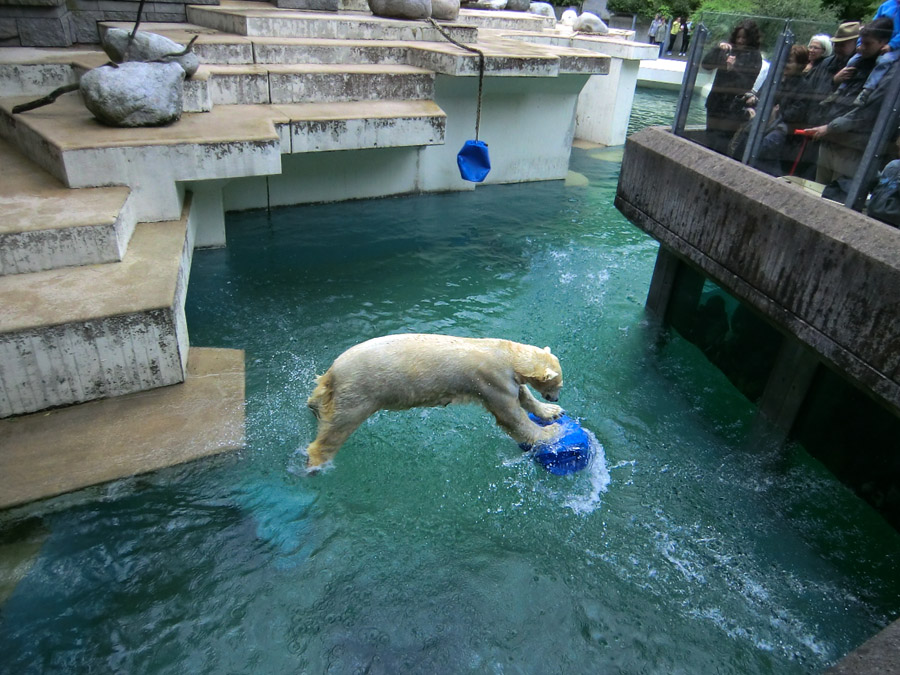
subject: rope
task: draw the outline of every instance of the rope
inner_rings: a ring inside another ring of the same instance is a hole
[[[429,17],[427,20],[444,38],[454,45],[466,51],[479,55],[479,76],[475,133],[475,140],[479,140],[480,123],[482,107],[482,102],[483,84],[485,68],[485,56],[483,51],[479,49],[459,42],[450,36],[433,18]]]

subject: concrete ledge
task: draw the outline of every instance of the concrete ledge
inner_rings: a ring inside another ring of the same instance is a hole
[[[79,94],[66,94],[49,106],[14,116],[9,112],[14,105],[29,99],[17,98],[0,100],[0,136],[10,139],[29,158],[70,187],[91,187],[115,184],[130,186],[134,196],[137,221],[171,220],[180,216],[181,201],[176,185],[177,181],[211,179],[274,174],[281,171],[280,142],[274,123],[287,123],[271,106],[218,106],[208,113],[185,114],[177,124],[159,128],[112,128],[101,125],[84,106]]]
[[[184,304],[193,245],[194,228],[190,220],[190,202],[188,198],[180,221],[138,224],[123,262],[79,267],[0,277],[0,418],[55,407],[183,382],[188,346]]]
[[[900,675],[900,619],[889,625],[882,631],[852,652],[830,669],[824,675]]]
[[[297,38],[428,41],[443,41],[440,33],[425,21],[408,21],[374,16],[363,13],[343,14],[328,12],[309,12],[301,10],[280,9],[266,3],[236,0],[224,0],[219,7],[187,6],[187,19],[192,23],[239,35],[260,37]],[[477,41],[477,27],[447,23],[442,27],[456,40],[464,44]]]
[[[795,336],[824,359],[895,410],[900,410],[900,231],[837,204],[818,198],[801,188],[749,168],[657,127],[636,133],[627,141],[615,205],[631,220],[678,255],[696,265],[720,285],[770,318],[780,329]]]
[[[109,59],[103,52],[92,49],[73,48],[69,49],[42,49],[22,47],[8,47],[0,49],[0,91],[4,97],[27,96],[39,97],[47,94],[59,87],[77,82],[82,72],[106,63]]]
[[[377,148],[433,145],[443,143],[446,120],[444,112],[432,101],[375,101],[362,104],[356,102],[327,104],[299,104],[279,106],[279,110],[291,120],[289,126],[289,140],[282,145],[285,152],[296,153]]]
[[[0,202],[4,211],[0,226],[0,275],[27,273],[68,266],[120,261],[137,222],[129,203],[129,189],[123,187],[89,188],[75,190],[68,188],[21,155],[5,142],[0,139]]]
[[[49,497],[104,482],[142,473],[243,447],[244,443],[244,352],[236,350],[191,348],[185,383],[168,387],[0,421],[0,509]]]
[[[504,30],[539,31],[545,29],[552,29],[557,25],[555,18],[547,17],[518,11],[465,9],[460,10],[457,22],[463,24],[476,26],[480,28]]]

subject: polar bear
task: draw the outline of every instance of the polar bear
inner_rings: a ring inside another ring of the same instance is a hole
[[[555,420],[564,413],[560,406],[537,400],[526,385],[532,386],[548,401],[557,401],[563,383],[560,363],[547,346],[543,349],[502,339],[457,337],[433,334],[399,334],[375,338],[352,347],[339,356],[325,374],[316,378],[316,386],[307,402],[318,420],[317,438],[307,447],[307,468],[313,471],[332,459],[349,436],[362,422],[378,410],[404,410],[415,407],[445,406],[452,403],[478,402],[493,414],[497,422],[516,442],[533,445],[549,442],[562,433],[558,424],[538,425],[528,417],[529,411],[543,420]]]

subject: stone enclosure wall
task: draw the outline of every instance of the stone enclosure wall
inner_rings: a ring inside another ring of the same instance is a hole
[[[0,0],[0,46],[63,47],[79,44],[99,44],[98,21],[132,21],[136,19],[139,4],[138,0]],[[165,2],[146,2],[142,14],[142,22],[182,22],[186,20],[185,4],[218,4],[218,0],[174,0]]]

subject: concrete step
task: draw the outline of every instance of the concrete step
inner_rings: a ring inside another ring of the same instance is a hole
[[[388,101],[294,104],[277,107],[290,121],[287,126],[282,126],[282,146],[285,152],[298,153],[376,148],[438,145],[444,142],[447,116],[432,100],[413,101]]]
[[[100,126],[83,105],[78,94],[67,94],[50,106],[14,116],[8,111],[23,98],[0,99],[0,135],[16,142],[19,150],[68,187],[89,187],[107,185],[113,180],[131,188],[136,221],[159,221],[180,214],[182,203],[177,182],[281,174],[281,154],[383,147],[401,147],[443,144],[447,115],[432,101],[425,99],[266,105],[217,105],[209,113],[185,114],[177,124],[159,128],[123,129]]]
[[[268,107],[247,106],[215,108],[208,113],[184,114],[179,122],[166,127],[140,128],[113,128],[100,125],[85,107],[78,92],[61,96],[53,105],[13,116],[10,109],[25,98],[0,99],[0,136],[15,144],[21,152],[68,187],[91,187],[119,184],[132,188],[135,218],[139,221],[171,220],[180,217],[182,201],[177,182],[275,174],[281,171],[281,141],[274,122],[287,120],[279,112]]]
[[[0,140],[0,205],[3,215],[0,219],[0,275],[20,274],[62,267],[117,261],[121,259],[136,226],[128,187],[106,187],[71,189],[26,158],[5,141]]]
[[[381,100],[420,100],[433,98],[434,73],[420,68],[402,65],[360,64],[311,64],[289,65],[272,64],[268,65],[205,65],[200,69],[210,74],[209,90],[213,106],[269,103],[276,104],[306,102],[327,102]]]
[[[557,23],[555,19],[525,12],[515,11],[467,9],[462,8],[455,23],[482,28],[500,30],[540,31],[545,29],[549,30],[555,28]]]
[[[5,47],[0,50],[0,91],[3,96],[27,96],[38,97],[43,96],[62,86],[78,82],[81,75],[88,70],[106,63],[109,59],[97,46],[92,47],[59,49],[42,49],[27,47]]]
[[[140,391],[183,381],[188,348],[184,301],[193,248],[193,225],[189,197],[179,220],[138,224],[122,262],[82,266],[0,277],[0,418],[53,407]]]
[[[141,24],[145,30],[161,34],[181,44],[186,44],[192,37],[197,36],[194,49],[204,63],[211,65],[270,64],[356,64],[409,65],[452,76],[473,75],[478,72],[478,56],[457,47],[445,40],[405,42],[389,40],[366,40],[236,36],[213,29],[187,24]],[[578,73],[605,74],[609,69],[609,56],[600,48],[576,48],[570,35],[564,39],[551,32],[512,33],[499,31],[483,31],[476,46],[485,53],[485,72],[491,77],[552,77],[559,74]],[[127,28],[129,24],[105,23],[101,29],[112,26]]]
[[[257,37],[382,40],[429,41],[439,41],[443,39],[437,29],[425,21],[400,20],[374,16],[365,12],[317,12],[277,8],[267,3],[237,0],[223,0],[219,6],[187,6],[187,18],[190,23],[238,35]],[[445,22],[442,27],[456,40],[463,44],[477,41],[477,27]]]

